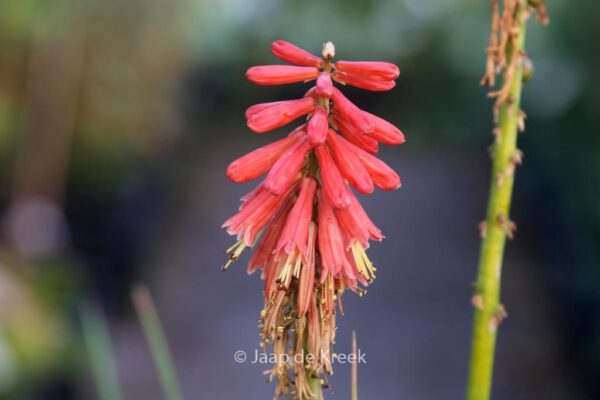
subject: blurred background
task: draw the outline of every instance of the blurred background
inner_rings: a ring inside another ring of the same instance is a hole
[[[270,42],[283,38],[318,54],[324,41],[334,41],[339,59],[392,61],[402,70],[396,89],[383,94],[344,89],[356,104],[397,124],[409,139],[402,147],[381,149],[381,157],[402,175],[402,189],[361,199],[388,239],[371,247],[370,256],[379,267],[378,279],[363,299],[348,292],[344,298],[346,315],[340,318],[336,351],[349,352],[353,329],[368,363],[359,367],[359,393],[362,399],[461,399],[464,393],[471,327],[470,284],[475,280],[479,243],[477,225],[486,211],[490,161],[486,149],[491,144],[492,104],[480,84],[489,30],[488,1],[460,0],[307,1],[243,0],[1,0],[0,11],[0,399],[98,399],[100,393],[93,378],[96,365],[113,354],[122,399],[163,399],[150,351],[131,302],[130,291],[137,282],[146,284],[153,295],[173,356],[185,399],[271,399],[274,386],[264,383],[264,365],[234,362],[233,353],[240,349],[252,355],[259,341],[257,322],[261,301],[262,280],[245,272],[246,255],[226,273],[219,271],[232,240],[219,228],[253,184],[233,185],[223,173],[230,160],[286,134],[290,127],[259,136],[246,129],[243,112],[250,104],[299,97],[309,86],[255,87],[245,80],[244,72],[251,65],[279,63],[270,53]],[[598,128],[600,109],[599,3],[548,0],[551,24],[544,28],[530,21],[526,46],[536,69],[523,94],[528,127],[518,143],[526,157],[517,172],[513,216],[519,228],[515,241],[508,243],[501,296],[509,314],[499,333],[494,399],[600,399],[600,138]],[[327,398],[349,399],[350,368],[338,364]]]

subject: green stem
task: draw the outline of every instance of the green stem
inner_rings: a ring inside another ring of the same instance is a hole
[[[493,151],[493,168],[486,222],[483,228],[484,238],[481,246],[478,276],[475,292],[475,311],[469,377],[466,400],[486,400],[490,399],[497,328],[503,317],[504,311],[499,301],[501,270],[507,233],[510,229],[509,213],[513,188],[515,160],[518,156],[517,141],[522,83],[522,67],[519,61],[509,87],[509,96],[498,109],[498,136]],[[525,36],[525,17],[518,10],[515,18],[521,19],[519,33],[510,50],[508,62],[511,56],[520,56],[524,48]]]
[[[79,312],[82,323],[84,340],[88,351],[92,374],[98,393],[99,400],[121,400],[121,395],[117,375],[117,369],[113,354],[108,324],[105,315],[97,305],[86,303],[80,307]]]
[[[168,400],[182,400],[182,396],[174,365],[158,315],[149,291],[145,286],[139,285],[132,292],[132,299],[142,326],[143,331],[147,339],[165,397]]]

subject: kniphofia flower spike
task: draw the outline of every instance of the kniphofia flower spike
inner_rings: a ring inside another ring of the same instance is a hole
[[[283,40],[272,43],[272,51],[275,56],[294,65],[264,65],[250,68],[246,74],[249,80],[260,85],[275,85],[316,80],[315,84],[303,98],[258,104],[248,108],[245,115],[248,127],[256,133],[264,133],[288,124],[304,116],[309,120],[287,136],[237,159],[227,169],[227,175],[233,182],[248,182],[266,174],[264,181],[243,198],[239,212],[223,223],[228,233],[237,236],[238,241],[228,251],[229,259],[224,269],[237,259],[245,248],[254,246],[255,250],[248,264],[249,274],[261,269],[265,284],[265,306],[261,313],[261,346],[272,343],[277,362],[269,375],[278,381],[276,396],[287,395],[304,398],[312,393],[308,380],[323,379],[332,372],[331,347],[335,338],[336,301],[341,306],[341,296],[346,287],[362,296],[375,277],[376,270],[366,253],[370,240],[381,241],[384,236],[361,206],[351,187],[364,194],[372,193],[374,189],[391,190],[400,188],[400,178],[389,166],[375,156],[380,144],[397,145],[405,141],[403,133],[391,123],[360,109],[334,87],[333,82],[374,91],[391,90],[400,71],[393,63],[381,62],[332,61],[336,51],[331,41],[324,45],[321,58]],[[289,351],[300,355],[300,362],[284,362]]]

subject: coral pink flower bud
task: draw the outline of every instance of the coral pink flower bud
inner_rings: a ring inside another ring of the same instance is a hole
[[[384,81],[378,80],[373,80],[362,77],[363,76],[336,71],[333,75],[333,79],[340,83],[354,86],[363,89],[373,91],[387,91],[392,89],[396,85],[394,80],[389,80]]]
[[[348,209],[343,210],[339,209],[334,211],[335,212],[339,225],[344,235],[344,244],[346,249],[349,249],[353,241],[357,241],[366,248],[368,246],[369,234],[368,230],[365,226],[361,224],[356,215],[355,215]]]
[[[341,275],[346,285],[352,289],[356,289],[357,285],[357,278],[360,278],[360,273],[358,273],[354,260],[351,250],[348,250],[344,253],[347,260]]]
[[[304,66],[321,68],[323,65],[323,59],[312,54],[288,42],[281,40],[279,40],[272,43],[272,53],[277,57],[289,63]]]
[[[277,105],[278,105],[285,102],[283,101],[274,101],[276,102],[271,102],[261,103],[253,105],[248,108],[247,109],[245,113],[245,118],[248,119],[254,115],[257,114],[262,111]]]
[[[351,74],[358,75],[370,80],[394,80],[398,78],[400,71],[396,65],[386,62],[379,62],[359,61],[361,62],[344,61],[340,60],[334,64],[336,70]]]
[[[367,134],[374,139],[382,143],[389,145],[396,145],[401,144],[405,142],[405,137],[403,133],[395,126],[389,122],[381,118],[367,112],[363,110],[363,112],[373,124],[375,128],[373,132]]]
[[[326,72],[322,72],[319,76],[316,81],[316,93],[318,97],[325,98],[330,98],[332,94],[333,90],[333,85],[330,73]]]
[[[324,281],[329,273],[333,275],[337,275],[348,261],[345,255],[344,239],[333,208],[329,201],[328,196],[320,190],[318,198],[318,246],[320,251],[322,267],[324,272],[321,276],[321,280]]]
[[[341,137],[333,130],[329,129],[327,137],[327,142],[338,167],[344,178],[359,191],[366,194],[372,193],[374,189],[374,185],[369,174],[354,152],[348,146],[346,140]]]
[[[318,304],[317,296],[313,296],[308,312],[307,324],[308,328],[308,337],[307,346],[308,354],[319,354],[321,349],[320,347],[321,343],[322,333],[320,321],[322,316],[319,316],[318,308],[317,304]],[[318,360],[314,360],[315,363],[318,363]]]
[[[316,224],[314,222],[310,224],[308,238],[308,247],[306,259],[302,266],[299,279],[298,290],[298,314],[300,317],[305,315],[309,308],[310,307],[314,290],[315,272],[315,255],[316,251],[315,247],[317,232]]]
[[[305,159],[305,158],[311,147],[305,136],[283,153],[283,154],[275,163],[271,169],[264,182],[264,186],[267,191],[276,195],[284,192],[293,182]]]
[[[297,250],[301,254],[307,259],[308,241],[309,228],[311,223],[314,198],[317,185],[316,181],[311,178],[303,178],[299,194],[291,210],[288,215],[286,223],[275,250],[276,259],[280,258],[283,253],[290,254]]]
[[[260,188],[246,201],[240,211],[225,222],[221,227],[227,228],[227,232],[231,235],[237,235],[239,240],[243,241],[244,245],[250,247],[254,244],[257,235],[267,224],[286,198],[289,191],[287,191],[279,195],[275,195],[262,188]],[[290,185],[291,191],[294,185]]]
[[[314,149],[320,167],[324,190],[334,207],[341,209],[349,208],[351,199],[351,192],[345,182],[330,153],[328,148],[325,146],[321,146]]]
[[[358,157],[365,167],[372,179],[375,186],[383,190],[393,190],[398,189],[401,185],[400,177],[396,174],[394,170],[385,163],[377,158],[351,143],[348,144],[350,148]]]
[[[351,193],[351,204],[349,208],[345,209],[339,209],[335,211],[340,226],[347,240],[346,245],[349,249],[354,241],[358,241],[364,249],[368,248],[368,240],[371,239],[381,241],[384,237],[381,232],[368,216],[355,196]]]
[[[322,145],[326,140],[328,127],[327,110],[321,106],[317,106],[312,116],[307,124],[307,135],[309,143],[314,146],[318,145]]]
[[[335,55],[335,48],[334,44],[330,41],[324,43],[322,53],[323,58],[328,59],[332,59]]]
[[[361,110],[343,95],[335,86],[332,90],[332,94],[331,99],[334,103],[334,109],[338,111],[340,115],[356,128],[359,133],[371,133],[374,129],[373,124],[362,114]]]
[[[310,97],[306,97],[296,100],[282,101],[277,104],[265,108],[255,114],[251,115],[246,122],[249,128],[258,133],[263,133],[285,125],[294,120],[313,111],[315,107],[315,100]]]
[[[288,214],[293,204],[293,197],[288,197],[286,203],[280,208],[270,224],[267,228],[256,250],[251,257],[248,264],[248,274],[251,274],[260,268],[264,269],[269,261],[273,256],[273,252],[282,232],[286,222]]]
[[[297,131],[285,138],[255,150],[239,158],[230,164],[227,170],[227,175],[230,180],[238,183],[247,182],[255,179],[267,172],[286,150],[295,144],[305,132]]]
[[[352,201],[348,211],[352,212],[356,216],[361,225],[365,226],[369,234],[369,238],[373,240],[380,241],[385,237],[382,233],[380,229],[375,225],[366,212],[356,197],[351,192]],[[369,246],[364,246],[365,249]]]
[[[266,65],[264,66],[257,66],[249,68],[246,73],[246,77],[252,82],[259,85],[275,85],[306,81],[316,79],[319,74],[319,69],[312,67],[293,66],[283,65]]]
[[[378,141],[367,135],[359,133],[356,128],[347,121],[347,120],[336,114],[333,114],[333,121],[336,127],[339,131],[347,140],[363,149],[373,154],[377,153],[379,149]]]

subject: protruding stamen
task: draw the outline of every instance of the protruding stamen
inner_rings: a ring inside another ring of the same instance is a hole
[[[299,254],[296,249],[294,252],[288,255],[283,263],[279,274],[277,280],[278,284],[282,287],[286,289],[288,288],[290,284],[293,277],[295,276],[297,277],[296,273],[299,274],[302,258],[301,254]]]
[[[229,259],[226,264],[222,267],[222,271],[224,271],[228,269],[231,264],[237,260],[243,251],[247,246],[243,240],[238,240],[237,242],[225,251],[225,253],[229,255]]]
[[[365,250],[362,246],[358,241],[354,241],[351,248],[358,271],[364,276],[368,283],[372,283],[376,276],[376,269],[366,254]]]

